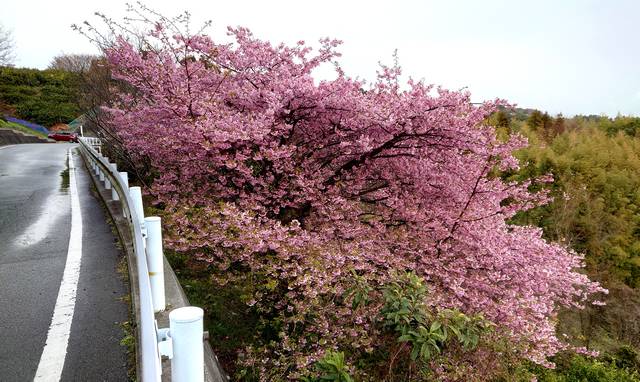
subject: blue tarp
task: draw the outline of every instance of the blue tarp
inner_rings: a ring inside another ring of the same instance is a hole
[[[43,126],[24,120],[18,119],[13,117],[5,116],[4,117],[5,120],[11,122],[16,123],[31,129],[37,131],[47,134],[49,134],[49,130]]]

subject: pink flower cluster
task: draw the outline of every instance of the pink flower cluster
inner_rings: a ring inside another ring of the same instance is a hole
[[[114,128],[131,153],[148,159],[158,174],[151,191],[165,206],[171,247],[191,252],[233,275],[252,278],[254,294],[249,303],[283,319],[279,342],[248,353],[254,354],[265,372],[277,365],[293,363],[301,370],[328,349],[346,346],[371,352],[380,333],[375,303],[354,310],[344,299],[345,291],[353,285],[352,271],[376,285],[385,284],[391,270],[411,270],[425,277],[432,307],[457,308],[468,314],[482,313],[530,359],[546,365],[546,358],[566,346],[554,335],[557,307],[583,306],[593,294],[604,290],[580,272],[583,258],[561,246],[542,240],[540,229],[508,225],[507,220],[517,212],[546,202],[546,195],[529,193],[528,184],[506,183],[496,175],[498,170],[518,168],[512,151],[527,144],[518,135],[503,143],[484,119],[505,102],[500,101],[472,104],[469,92],[445,90],[411,80],[400,87],[398,67],[382,67],[377,81],[371,85],[348,77],[339,69],[335,80],[315,82],[311,71],[336,59],[339,41],[324,39],[317,53],[301,42],[294,46],[277,45],[258,40],[246,29],[228,29],[236,43],[217,43],[205,35],[171,35],[159,25],[146,37],[155,41],[140,50],[121,37],[105,52],[117,79],[129,85],[112,111]]]

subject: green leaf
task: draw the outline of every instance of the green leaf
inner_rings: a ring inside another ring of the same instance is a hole
[[[398,338],[398,342],[407,342],[412,340],[414,338],[411,336],[406,334],[404,335],[403,335]]]
[[[411,359],[415,361],[417,358],[420,352],[420,348],[418,347],[413,347],[413,348],[410,355]]]
[[[426,343],[424,343],[420,348],[420,355],[426,362],[431,356],[431,352],[428,344]]]

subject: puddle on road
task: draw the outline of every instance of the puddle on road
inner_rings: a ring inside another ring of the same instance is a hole
[[[61,183],[59,191],[63,194],[68,194],[69,190],[70,179],[69,178],[69,170],[68,166],[65,170],[60,173],[61,179]]]
[[[69,170],[67,161],[65,170],[60,172],[60,187],[57,192],[49,196],[45,201],[43,205],[43,209],[38,219],[25,229],[23,233],[15,239],[14,244],[19,247],[28,247],[42,242],[61,217],[70,211],[69,184]]]

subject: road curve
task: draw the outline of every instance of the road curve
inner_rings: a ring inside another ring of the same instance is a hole
[[[79,272],[74,289],[70,313],[62,316],[72,319],[66,345],[66,353],[55,348],[51,354],[59,354],[63,363],[60,376],[47,376],[47,367],[41,366],[46,376],[38,380],[84,381],[127,381],[127,350],[119,344],[125,334],[120,324],[128,320],[128,305],[122,300],[128,293],[126,283],[117,272],[117,265],[121,256],[101,205],[90,190],[90,181],[82,160],[75,152],[73,144],[22,144],[0,148],[0,307],[0,337],[3,343],[0,347],[0,381],[32,381],[36,375],[49,333],[71,242],[81,249]],[[80,237],[70,238],[72,220],[69,169],[67,164],[68,150],[72,149],[75,170],[74,175],[82,224]]]

